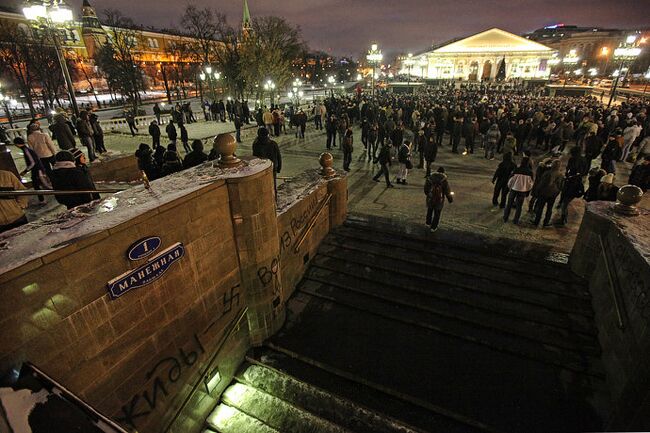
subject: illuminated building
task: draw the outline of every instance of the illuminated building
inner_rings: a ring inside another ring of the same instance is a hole
[[[448,79],[478,81],[495,80],[502,62],[505,62],[505,79],[513,78],[530,79],[546,79],[550,73],[548,62],[555,52],[552,48],[497,28],[493,28],[464,38],[440,45],[431,50],[412,57],[413,65],[410,72],[414,76],[430,79]],[[403,68],[400,73],[407,74],[407,69]]]

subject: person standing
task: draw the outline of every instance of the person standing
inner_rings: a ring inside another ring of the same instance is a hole
[[[493,160],[496,149],[501,137],[501,133],[500,133],[498,125],[496,123],[491,125],[487,132],[486,136],[485,159]]]
[[[50,180],[47,176],[46,171],[39,157],[35,151],[26,145],[24,139],[21,137],[15,137],[13,143],[23,152],[23,156],[25,161],[25,169],[19,173],[20,178],[28,172],[30,172],[33,187],[34,190],[44,189],[48,189],[51,187]],[[38,195],[39,204],[42,205],[46,204],[44,196]]]
[[[257,133],[257,137],[254,141],[252,147],[253,156],[260,158],[269,159],[273,165],[274,188],[276,197],[277,199],[277,176],[280,172],[282,167],[282,160],[280,150],[277,143],[269,138],[269,130],[263,127],[258,129]]]
[[[416,138],[415,139],[415,149],[419,155],[419,163],[417,168],[422,169],[424,168],[424,153],[426,145],[427,139],[425,135],[425,131],[422,129],[420,129]]]
[[[89,121],[92,129],[95,146],[95,150],[101,154],[108,152],[104,143],[104,133],[97,115],[94,113],[90,113],[89,117]]]
[[[54,189],[63,191],[86,190],[94,190],[96,189],[94,184],[86,172],[76,165],[74,155],[68,151],[60,151],[55,156],[56,163],[54,164],[53,171],[52,184]],[[70,209],[83,204],[91,202],[94,198],[92,193],[81,193],[69,195],[55,195],[56,200]]]
[[[326,146],[329,151],[332,147],[336,147],[337,120],[335,115],[330,115],[326,123],[326,131],[327,137]]]
[[[564,177],[561,171],[561,162],[558,158],[551,162],[551,168],[544,173],[539,181],[538,190],[538,197],[535,206],[535,214],[534,225],[538,226],[541,220],[542,215],[544,211],[544,207],[546,207],[546,211],[543,224],[544,228],[550,226],[550,222],[552,214],[553,206],[557,197],[563,189]]]
[[[156,118],[157,123],[160,124],[161,118],[161,109],[158,103],[156,102],[153,107],[153,111],[154,115]]]
[[[72,129],[67,120],[64,113],[56,113],[53,118],[53,123],[50,127],[53,137],[57,142],[60,149],[65,150],[71,149],[76,147],[76,143]]]
[[[593,160],[599,156],[603,146],[602,139],[601,141],[600,137],[592,132],[589,132],[585,140],[584,139],[585,147],[585,157],[588,168],[590,168]]]
[[[353,146],[353,132],[351,127],[348,127],[345,132],[342,140],[343,160],[343,168],[346,172],[350,172],[350,164],[352,160]]]
[[[28,205],[29,200],[27,196],[15,196],[11,197],[4,197],[0,198],[0,233],[18,227],[27,223],[27,219],[25,215],[24,210]],[[13,173],[4,170],[0,170],[0,190],[5,191],[18,191],[26,189],[18,178]]]
[[[189,145],[189,139],[187,130],[184,125],[185,124],[180,124],[179,127],[180,127],[180,131],[181,141],[183,145],[184,150],[186,154],[191,152],[192,149]]]
[[[389,167],[391,164],[390,145],[389,141],[381,145],[378,156],[378,162],[380,166],[379,172],[373,177],[373,181],[378,182],[380,177],[384,175],[387,188],[392,188],[393,186],[389,178]]]
[[[426,225],[430,227],[431,233],[437,230],[446,198],[450,205],[453,201],[453,193],[451,192],[447,177],[444,167],[439,167],[436,173],[434,173],[427,177],[424,187],[424,192],[426,196],[427,211],[426,218]]]
[[[398,153],[399,171],[397,177],[397,183],[400,183],[406,186],[407,182],[408,170],[412,168],[411,155],[411,144],[409,140],[405,140],[399,148]]]
[[[90,124],[89,119],[88,112],[84,110],[80,112],[79,119],[77,120],[76,127],[81,142],[87,149],[89,161],[92,162],[96,159],[95,150],[95,146],[92,127]]]
[[[630,174],[628,182],[629,184],[637,186],[642,189],[645,193],[650,186],[650,155],[645,155],[639,163],[635,165]]]
[[[56,153],[56,149],[49,135],[42,132],[37,124],[36,123],[29,125],[28,130],[32,130],[28,136],[28,145],[37,155],[48,177],[51,175],[52,165],[54,162],[54,156]]]
[[[159,145],[160,147],[160,139],[161,133],[160,129],[156,120],[152,120],[149,126],[149,127],[148,131],[152,138],[152,148],[155,150]]]
[[[502,162],[498,166],[493,176],[492,183],[494,184],[494,188],[492,200],[493,206],[498,206],[502,209],[505,208],[508,192],[508,182],[516,167],[515,163],[513,161],[511,153],[504,153]]]
[[[236,131],[236,139],[237,143],[241,143],[241,136],[242,120],[240,115],[235,113],[234,118],[234,124]]]
[[[530,161],[528,157],[524,157],[521,161],[520,166],[513,171],[513,175],[509,180],[507,185],[510,190],[506,206],[504,210],[503,221],[507,222],[513,206],[515,207],[515,214],[513,220],[513,224],[519,224],[519,221],[524,201],[532,188],[533,182],[533,175],[530,165]]]
[[[130,129],[130,131],[133,137],[138,131],[138,129],[136,125],[135,120],[134,114],[132,110],[125,110],[125,118]]]
[[[170,142],[175,143],[176,143],[177,137],[177,131],[174,125],[174,123],[172,119],[170,119],[168,124],[166,127],[166,133]]]
[[[369,127],[367,140],[368,142],[368,161],[373,161],[376,163],[377,156],[378,134],[378,125],[376,121],[373,121],[371,126]]]
[[[561,216],[561,224],[564,225],[568,222],[568,210],[570,202],[575,198],[584,196],[584,187],[583,178],[588,172],[588,168],[586,164],[586,160],[582,157],[580,148],[577,144],[575,147],[571,148],[569,160],[567,162],[564,185],[560,202],[560,206],[562,211]]]
[[[204,151],[204,147],[202,141],[198,139],[194,139],[192,143],[192,151],[187,154],[183,160],[182,166],[184,170],[185,169],[193,167],[199,165],[208,160],[208,155]]]

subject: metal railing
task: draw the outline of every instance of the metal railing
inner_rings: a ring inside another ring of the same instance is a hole
[[[623,308],[618,286],[616,283],[615,275],[611,275],[616,271],[611,266],[607,253],[607,251],[601,235],[598,235],[598,239],[600,245],[609,282],[610,289],[617,317],[617,325],[619,329],[624,330],[625,328],[624,314],[622,310]]]
[[[305,228],[301,234],[297,239],[294,245],[294,253],[297,253],[307,237],[313,228],[322,211],[329,202],[330,202],[332,195],[328,193],[326,197],[320,202],[316,211]]]
[[[235,318],[228,325],[225,333],[219,342],[213,355],[208,362],[207,362],[198,379],[174,415],[162,431],[166,432],[169,430],[187,405],[196,390],[203,384],[205,384],[205,378],[211,366],[232,334],[238,326],[248,311],[248,307],[245,307],[240,310]]]

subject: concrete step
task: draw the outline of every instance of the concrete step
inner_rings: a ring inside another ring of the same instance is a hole
[[[393,289],[417,296],[424,296],[431,302],[439,301],[443,303],[461,305],[478,310],[517,320],[522,320],[543,326],[581,335],[596,340],[596,329],[591,321],[581,315],[577,315],[551,309],[537,303],[531,303],[524,297],[510,296],[462,287],[393,271],[368,267],[369,266],[358,267],[353,264],[332,258],[324,260],[319,256],[311,264],[306,275],[313,276],[317,278],[334,274],[339,280],[349,278],[353,278],[363,285],[370,285],[374,288],[380,287],[388,290]]]
[[[224,404],[219,404],[206,420],[208,427],[207,431],[212,431],[220,433],[280,433],[279,431],[272,428],[265,424],[261,421],[245,413],[234,407]]]
[[[472,421],[456,414],[435,411],[432,407],[422,407],[400,397],[399,393],[393,393],[388,389],[380,389],[367,384],[363,377],[345,374],[342,375],[324,365],[319,366],[307,358],[293,357],[266,346],[250,351],[247,357],[249,362],[269,368],[301,383],[307,383],[312,387],[331,396],[330,398],[344,403],[335,416],[339,418],[347,418],[345,426],[353,422],[355,433],[378,433],[403,429],[426,432],[467,433],[479,433],[487,430],[473,425]],[[329,412],[332,402],[327,400],[325,407],[317,409]],[[382,419],[388,420],[385,424],[381,424]],[[454,419],[454,415],[459,419]]]
[[[313,283],[318,293],[327,296],[334,296],[338,293],[352,292],[359,295],[377,299],[401,307],[422,310],[434,315],[503,333],[560,349],[593,356],[600,356],[600,347],[595,336],[573,331],[569,329],[531,321],[526,318],[502,315],[489,310],[473,308],[464,303],[451,302],[396,286],[374,282],[352,275],[342,275],[337,271],[330,271],[314,267],[305,275],[302,288],[306,290],[315,290],[307,283]]]
[[[486,326],[479,326],[474,322],[461,320],[449,315],[438,314],[423,306],[414,306],[388,299],[383,299],[353,291],[338,288],[328,283],[319,283],[307,280],[303,280],[298,289],[302,292],[353,308],[407,324],[413,327],[420,327],[475,344],[482,345],[501,352],[508,353],[538,362],[548,364],[577,373],[598,377],[605,377],[598,358],[586,357],[576,346],[573,351],[510,333],[506,333]]]
[[[544,362],[533,361],[509,351],[481,344],[405,320],[412,313],[376,314],[369,308],[359,308],[358,302],[345,304],[336,300],[313,296],[298,291],[288,302],[286,326],[268,341],[275,350],[281,350],[311,365],[392,396],[419,408],[436,409],[438,414],[456,414],[453,420],[464,419],[505,432],[533,432],[598,430],[602,422],[590,402],[599,391],[601,379]],[[432,423],[427,431],[447,431]]]
[[[577,299],[553,292],[527,289],[524,282],[517,285],[508,284],[487,279],[481,276],[441,269],[430,264],[418,264],[392,257],[370,253],[351,246],[346,247],[337,245],[332,245],[325,242],[319,249],[318,255],[314,258],[325,262],[336,260],[349,264],[350,267],[359,269],[364,268],[389,270],[399,275],[414,276],[439,284],[462,287],[469,290],[481,292],[493,296],[504,297],[538,305],[558,311],[584,316],[589,319],[593,319],[593,311],[588,300]]]
[[[568,254],[553,251],[548,246],[505,238],[481,235],[469,232],[451,231],[444,231],[431,234],[424,224],[424,214],[422,224],[414,224],[393,221],[380,217],[365,215],[357,215],[351,214],[345,222],[344,227],[352,229],[361,233],[377,233],[387,237],[413,241],[424,247],[431,246],[441,246],[445,248],[437,248],[440,253],[454,257],[466,258],[472,262],[488,264],[492,266],[507,269],[515,268],[519,264],[527,265],[531,275],[550,276],[559,280],[567,279],[580,282],[580,278],[568,271]]]
[[[417,433],[421,431],[405,425],[384,415],[379,414],[350,401],[332,394],[303,381],[254,359],[249,358],[250,363],[243,366],[235,379],[241,383],[268,393],[288,403],[357,433]]]
[[[354,227],[342,226],[333,231],[333,237],[357,243],[382,246],[389,248],[392,255],[397,255],[395,248],[412,254],[416,254],[416,258],[436,263],[452,269],[467,270],[484,275],[493,275],[497,278],[510,277],[516,281],[539,281],[546,284],[551,283],[563,287],[568,295],[574,294],[579,297],[589,297],[586,282],[571,272],[568,266],[554,264],[550,266],[545,263],[499,256],[497,251],[489,255],[442,243],[438,243],[391,233],[387,233]]]
[[[321,418],[300,407],[291,404],[273,395],[267,393],[262,390],[240,382],[236,382],[225,390],[222,396],[223,403],[236,409],[252,417],[275,430],[280,432],[303,433],[351,433],[350,431],[331,422]]]

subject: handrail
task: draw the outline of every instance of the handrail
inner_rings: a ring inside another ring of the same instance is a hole
[[[616,312],[618,324],[618,329],[625,330],[625,324],[623,318],[623,314],[621,310],[621,306],[618,288],[617,287],[612,276],[612,269],[610,265],[604,243],[601,235],[598,235],[598,238],[603,256],[605,267],[608,277],[611,292]]]
[[[120,192],[125,190],[123,189],[99,189],[97,190],[24,190],[4,191],[0,191],[0,198],[5,197],[22,196],[45,195],[70,195],[81,194],[104,193],[115,193]]]
[[[204,378],[210,367],[235,329],[239,324],[248,310],[248,306],[241,308],[236,317],[228,324],[228,328],[221,339],[216,350],[201,372],[199,378],[190,391],[183,402],[169,422],[162,431],[167,432],[186,406],[196,389],[204,382]]]
[[[299,237],[294,245],[294,253],[298,252],[300,247],[315,224],[323,209],[328,204],[331,199],[332,195],[328,193],[326,197],[320,202],[319,206],[314,214],[311,218],[309,224],[305,228]]]

